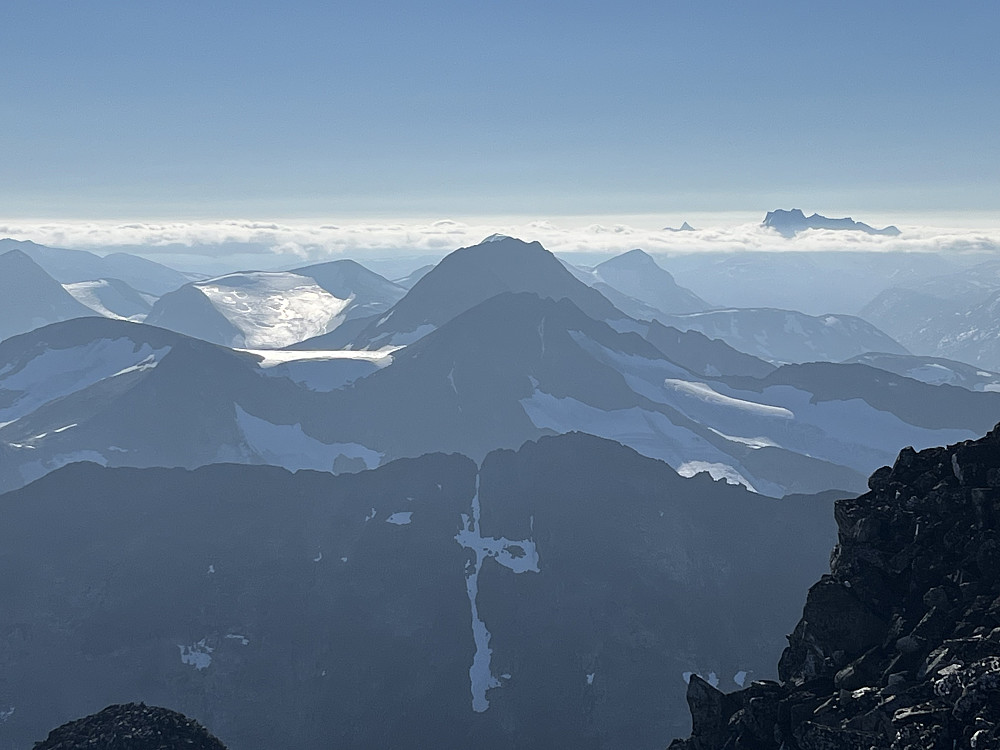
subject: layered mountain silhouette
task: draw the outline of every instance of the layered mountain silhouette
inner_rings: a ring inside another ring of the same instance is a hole
[[[351,303],[345,310],[346,318],[361,317],[385,312],[405,295],[408,288],[390,281],[349,258],[292,269],[293,273],[311,278],[322,288],[339,299],[350,299]]]
[[[94,311],[79,302],[25,253],[16,249],[0,254],[0,340],[56,322],[74,318],[97,315]]]
[[[383,316],[376,316],[359,332],[347,329],[303,345],[299,348],[329,348],[376,349],[410,344],[477,304],[504,292],[530,292],[544,298],[569,299],[586,314],[598,320],[624,320],[628,317],[597,291],[580,282],[550,253],[537,242],[528,243],[506,236],[494,235],[478,245],[457,250],[447,256],[415,284],[406,295]]]
[[[911,286],[955,274],[966,261],[960,256],[948,256],[927,252],[864,252],[839,250],[835,251],[757,251],[676,253],[669,258],[669,270],[680,285],[721,307],[790,309],[812,315],[835,313],[856,313],[881,292],[893,286]]]
[[[593,270],[594,276],[601,282],[624,294],[644,302],[662,313],[679,314],[704,311],[712,306],[689,290],[678,285],[671,274],[659,266],[651,256],[641,250],[636,249],[615,257],[596,266]]]
[[[962,387],[974,391],[1000,391],[1000,373],[988,371],[958,361],[941,358],[911,355],[896,355],[881,353],[870,353],[851,358],[845,363],[860,363],[934,385],[944,384]]]
[[[865,306],[859,314],[890,333],[915,354],[956,360],[987,369],[1000,369],[1000,328],[995,324],[997,311],[1000,306],[1000,262],[987,261],[957,273],[950,274],[906,286],[898,286],[885,290]]]
[[[907,350],[887,335],[860,317],[845,315],[810,316],[794,311],[769,308],[744,308],[715,310],[685,315],[662,316],[658,319],[664,324],[682,330],[696,330],[713,339],[721,340],[738,350],[774,363],[790,363],[816,361],[840,361],[869,352],[882,352],[894,354],[908,354]]]
[[[362,351],[338,359],[294,361],[317,356],[315,352],[279,353],[292,361],[267,361],[148,326],[101,319],[70,321],[6,341],[0,354],[0,445],[6,453],[0,472],[2,487],[14,488],[74,460],[91,460],[112,466],[194,466],[223,461],[342,471],[376,466],[392,459],[434,451],[461,452],[478,460],[494,448],[514,448],[541,435],[581,431],[620,441],[689,475],[702,472],[772,495],[860,485],[863,475],[901,443],[920,445],[965,438],[1000,412],[1000,395],[929,385],[858,365],[835,365],[809,370],[777,369],[696,335],[662,331],[650,341],[588,317],[568,299],[556,301],[524,293],[499,295],[467,311],[391,357]],[[764,379],[729,375],[743,360],[760,369]],[[929,418],[921,417],[929,401],[937,405]]]
[[[851,218],[829,218],[815,213],[808,217],[799,209],[788,210],[778,209],[767,213],[762,225],[773,229],[786,238],[794,237],[797,233],[809,229],[825,229],[855,231],[861,231],[868,234],[891,236],[897,236],[902,232],[896,227],[891,225],[881,229],[876,229],[867,224],[855,221]]]
[[[167,266],[127,253],[113,253],[102,257],[88,251],[53,248],[26,241],[18,241],[10,239],[0,239],[0,253],[16,249],[26,254],[60,283],[72,283],[102,279],[120,279],[135,289],[148,294],[159,296],[175,289],[191,280],[187,276]]]
[[[57,725],[120,699],[170,706],[209,726],[233,748],[361,746],[657,748],[686,727],[685,672],[714,673],[730,685],[769,675],[809,582],[823,570],[833,538],[829,495],[772,500],[705,477],[684,480],[668,467],[614,443],[583,435],[564,435],[487,456],[481,467],[459,455],[430,454],[352,476],[222,464],[197,470],[107,469],[84,463],[66,467],[19,491],[0,496],[0,579],[8,614],[0,636],[0,705],[16,707],[0,727],[2,741],[24,748]]]

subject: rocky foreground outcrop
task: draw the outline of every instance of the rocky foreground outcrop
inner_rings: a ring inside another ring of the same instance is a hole
[[[818,750],[934,750],[1000,748],[1000,444],[1000,424],[982,439],[918,452],[906,447],[892,466],[879,469],[869,479],[870,491],[855,499],[838,500],[835,511],[840,537],[832,556],[831,571],[810,589],[802,615],[778,664],[780,682],[760,681],[727,696],[693,675],[687,695],[693,718],[692,737],[671,743],[671,750],[749,749]]]
[[[225,746],[199,723],[177,712],[140,703],[129,703],[109,706],[98,713],[67,723],[50,732],[46,740],[35,744],[33,750],[175,750],[180,747],[189,750],[226,750]]]

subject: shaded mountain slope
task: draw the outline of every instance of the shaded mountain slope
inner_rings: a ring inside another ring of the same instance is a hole
[[[79,302],[25,253],[16,249],[0,254],[0,340],[56,322],[69,319],[97,315],[94,311]]]
[[[1000,391],[1000,373],[986,371],[962,362],[947,359],[914,355],[896,355],[881,353],[869,353],[846,360],[846,364],[864,364],[898,374],[899,375],[934,385],[948,384],[965,388],[974,391]]]
[[[112,253],[102,257],[88,251],[47,247],[33,242],[8,239],[0,239],[0,253],[16,249],[28,255],[50,275],[61,283],[73,283],[104,278],[119,278],[139,291],[158,296],[178,288],[190,280],[185,275],[171,268],[135,255],[124,253]]]
[[[892,446],[909,443],[919,447],[971,437],[985,419],[997,419],[997,394],[934,387],[858,365],[779,369],[764,379],[698,376],[670,359],[672,348],[661,341],[662,351],[635,333],[622,333],[587,316],[566,298],[557,302],[526,293],[499,295],[456,317],[415,344],[384,357],[360,351],[341,357],[278,365],[283,352],[266,368],[259,357],[235,352],[178,335],[170,344],[152,327],[103,319],[100,329],[71,320],[56,327],[77,330],[76,344],[49,345],[49,329],[25,336],[0,364],[0,483],[12,489],[70,461],[89,460],[116,466],[172,465],[190,467],[222,461],[341,471],[376,466],[391,459],[434,451],[460,451],[478,460],[495,448],[512,448],[543,435],[580,431],[619,441],[688,475],[705,472],[774,496],[837,487],[862,488],[864,474],[891,458]],[[685,335],[677,346],[679,361],[696,360]]]
[[[710,338],[719,339],[738,350],[774,363],[826,361],[839,362],[862,353],[873,351],[903,354],[908,353],[901,345],[866,321],[856,316],[842,315],[809,316],[796,311],[767,308],[740,308],[658,317],[663,324],[683,330],[697,330]]]
[[[677,284],[672,274],[665,270],[649,255],[641,250],[636,249],[615,257],[596,266],[593,270],[595,276],[618,291],[640,300],[664,313],[671,314],[680,314],[703,311],[709,309],[710,305],[691,291]]]
[[[488,456],[481,469],[463,456],[428,455],[348,476],[224,464],[198,469],[106,469],[87,463],[66,467],[21,490],[0,496],[0,599],[8,615],[0,634],[0,706],[17,708],[0,727],[0,743],[24,746],[56,724],[122,699],[173,706],[245,750],[284,747],[515,747],[657,748],[686,726],[683,672],[715,672],[726,679],[770,674],[806,586],[823,569],[832,537],[828,496],[775,501],[705,477],[684,480],[666,466],[612,442],[568,434]]]

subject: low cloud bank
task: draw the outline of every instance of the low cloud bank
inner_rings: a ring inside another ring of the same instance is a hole
[[[1000,251],[1000,227],[985,229],[961,229],[900,224],[900,237],[874,236],[855,231],[807,230],[788,240],[758,223],[703,228],[689,232],[675,232],[618,224],[591,223],[578,226],[548,221],[516,223],[467,223],[445,219],[426,222],[384,222],[309,223],[244,221],[119,223],[113,222],[29,222],[0,220],[0,237],[29,240],[48,246],[111,252],[125,248],[152,256],[173,254],[218,256],[227,252],[264,254],[292,260],[316,261],[344,256],[371,257],[401,254],[443,254],[456,248],[475,244],[495,232],[538,241],[553,252],[594,253],[621,253],[638,247],[652,253],[678,254],[711,251],[838,251],[988,253]]]

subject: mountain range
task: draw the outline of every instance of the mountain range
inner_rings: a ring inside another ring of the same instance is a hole
[[[104,264],[29,248],[68,279],[71,266],[97,275],[65,281],[17,247],[0,259],[0,416],[0,648],[0,746],[25,746],[56,725],[116,702],[170,705],[208,725],[231,748],[365,746],[654,748],[688,732],[684,694],[717,699],[707,686],[750,687],[770,677],[809,584],[823,573],[833,541],[832,500],[865,490],[865,478],[905,447],[963,444],[1000,422],[1000,377],[988,369],[905,347],[870,321],[840,312],[817,315],[776,307],[712,307],[741,293],[740,284],[783,287],[783,273],[800,266],[837,287],[889,267],[884,259],[842,260],[796,257],[779,267],[767,253],[692,260],[634,250],[586,269],[570,266],[536,243],[496,234],[396,283],[348,259],[277,272],[241,271],[150,288],[108,273]],[[929,255],[857,292],[876,296],[890,288],[989,305],[990,274]],[[715,268],[712,295],[687,281]]]
[[[7,614],[0,635],[0,704],[11,715],[0,726],[0,741],[22,747],[57,724],[123,698],[176,708],[206,724],[231,748],[360,746],[656,748],[686,727],[685,672],[713,673],[734,686],[768,675],[809,581],[822,570],[833,537],[828,495],[774,500],[704,477],[689,479],[618,444],[579,434],[548,438],[487,456],[480,466],[462,455],[429,454],[352,476],[221,464],[196,470],[110,469],[79,462],[0,499],[0,590]]]
[[[767,213],[762,225],[774,229],[784,237],[794,237],[797,233],[810,229],[821,229],[843,231],[858,231],[874,235],[897,236],[901,234],[900,230],[896,227],[891,225],[881,229],[876,229],[865,223],[854,221],[851,217],[833,219],[815,213],[808,217],[799,209],[784,210],[778,209]]]

